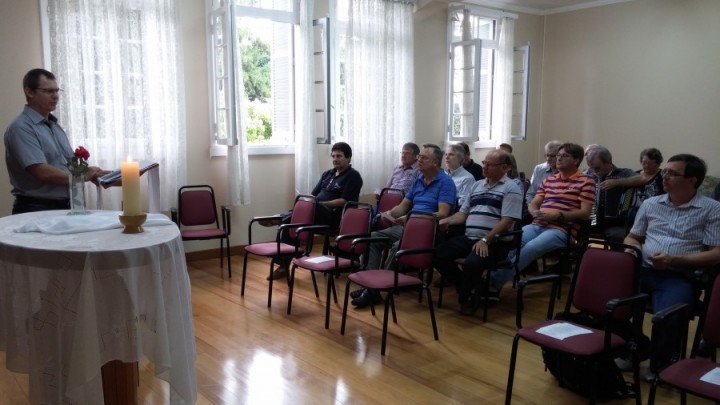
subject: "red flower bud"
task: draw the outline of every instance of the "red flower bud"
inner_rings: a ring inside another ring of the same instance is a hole
[[[74,151],[74,156],[80,159],[87,160],[89,159],[90,155],[88,151],[82,146],[80,146]]]

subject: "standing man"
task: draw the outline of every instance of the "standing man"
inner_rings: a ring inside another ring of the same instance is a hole
[[[539,186],[540,186],[545,178],[557,172],[556,165],[556,158],[559,148],[563,143],[557,140],[552,140],[545,145],[544,150],[544,154],[546,161],[535,166],[531,178],[529,187],[526,193],[526,201],[528,205],[532,202]]]
[[[36,211],[66,209],[70,209],[68,182],[69,178],[68,159],[73,156],[73,149],[64,130],[60,126],[57,119],[51,112],[56,109],[61,91],[52,72],[42,69],[32,69],[23,77],[23,88],[27,103],[22,112],[7,128],[4,135],[4,142],[6,150],[6,163],[12,189],[12,193],[15,197],[12,213],[16,214]],[[95,182],[97,178],[109,172],[91,165],[85,175],[87,180]]]
[[[529,211],[534,218],[532,223],[523,227],[522,244],[518,266],[521,271],[546,253],[566,246],[568,235],[566,227],[569,221],[585,221],[589,220],[595,197],[595,183],[592,178],[581,173],[578,169],[583,159],[583,150],[582,146],[570,143],[565,143],[558,150],[556,167],[558,172],[546,178],[539,187],[535,196],[529,206]],[[490,283],[490,295],[488,299],[497,300],[502,286],[508,281],[514,277],[514,269],[510,267],[500,269],[492,273]],[[510,259],[514,258],[511,251]]]
[[[418,156],[418,167],[421,174],[414,181],[401,203],[388,211],[378,215],[386,215],[394,218],[396,225],[380,231],[371,232],[373,237],[388,237],[393,243],[393,251],[396,251],[404,229],[403,225],[407,214],[411,211],[434,213],[440,220],[451,214],[457,198],[455,186],[452,180],[441,168],[443,155],[442,150],[435,144],[424,144]],[[353,299],[352,304],[358,307],[364,307],[379,299],[379,294],[375,291],[360,289],[350,293]],[[370,244],[368,251],[368,269],[376,269],[381,267],[381,247],[377,244]],[[390,256],[384,267],[390,264],[394,258]]]
[[[473,291],[479,284],[484,270],[491,265],[493,260],[504,259],[510,248],[509,244],[496,239],[497,234],[510,230],[516,221],[520,220],[522,209],[522,193],[516,184],[506,174],[511,165],[510,155],[502,150],[494,150],[487,154],[483,162],[483,174],[485,178],[474,183],[467,199],[457,213],[440,221],[441,226],[465,225],[465,233],[451,238],[438,246],[434,258],[434,267],[449,281],[458,287],[461,314],[473,315],[478,306],[478,291]],[[466,258],[461,272],[454,260],[460,258]]]
[[[401,163],[393,169],[393,172],[386,185],[387,188],[399,189],[406,193],[419,173],[417,159],[420,150],[417,144],[409,142],[403,145],[401,153]],[[381,190],[376,190],[374,193],[375,198],[379,199]]]
[[[671,157],[662,173],[664,190],[668,193],[646,199],[640,207],[633,226],[623,242],[641,248],[643,262],[640,275],[641,291],[651,294],[653,313],[677,303],[687,303],[691,308],[694,304],[695,296],[692,277],[694,270],[720,263],[720,203],[698,194],[697,190],[704,180],[707,169],[704,161],[694,155],[680,154]]]
[[[623,210],[622,200],[631,201],[632,195],[623,198],[626,192],[633,193],[634,189],[623,187],[617,187],[610,189],[605,189],[597,186],[596,193],[596,199],[591,218],[592,231],[600,233],[609,241],[622,242],[625,236],[627,217],[630,207]],[[589,170],[596,183],[599,184],[606,180],[630,178],[636,173],[632,169],[624,168],[618,168],[613,164],[611,152],[606,147],[598,146],[589,152],[586,158]]]
[[[465,153],[463,147],[457,144],[446,147],[445,158],[446,172],[452,179],[456,188],[458,199],[458,203],[455,208],[462,206],[472,186],[475,182],[475,177],[463,168],[462,164],[465,158]]]

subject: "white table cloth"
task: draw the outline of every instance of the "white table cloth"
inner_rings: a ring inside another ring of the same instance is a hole
[[[134,362],[146,355],[154,364],[156,375],[169,383],[171,404],[195,403],[196,399],[195,350],[189,282],[182,243],[177,226],[144,226],[145,232],[138,234],[124,234],[118,229],[58,235],[34,232],[18,234],[15,230],[32,222],[43,221],[65,215],[68,211],[44,211],[0,218],[0,350],[6,351],[6,365],[9,370],[29,374],[30,400],[35,403],[54,404],[99,404],[103,402],[101,366],[111,360]]]

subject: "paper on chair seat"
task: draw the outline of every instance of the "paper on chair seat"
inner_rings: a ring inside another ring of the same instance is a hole
[[[559,340],[563,340],[569,337],[585,334],[589,334],[593,332],[592,330],[584,328],[565,322],[555,323],[555,324],[543,327],[538,329],[537,332],[538,333],[554,338]]]
[[[701,377],[700,380],[706,382],[716,385],[720,385],[720,367],[716,367]]]
[[[312,258],[306,260],[307,262],[317,264],[329,261],[333,261],[334,259],[333,257],[327,256],[320,256]]]
[[[72,215],[56,217],[29,222],[13,230],[18,233],[37,232],[56,235],[78,233],[113,229],[122,227],[119,221],[120,211],[100,211],[98,212],[93,212],[87,215]],[[151,226],[174,225],[174,223],[166,216],[162,214],[152,214],[147,214],[147,218],[143,226]]]

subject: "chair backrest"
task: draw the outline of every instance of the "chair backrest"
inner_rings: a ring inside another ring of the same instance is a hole
[[[609,249],[590,247],[586,248],[582,254],[578,268],[571,287],[572,306],[581,311],[598,316],[604,316],[606,309],[606,303],[612,299],[628,297],[637,293],[638,285],[639,258],[622,250],[611,250]],[[631,307],[623,307],[614,312],[614,320],[628,320],[632,315]],[[612,245],[615,249],[623,245]]]
[[[180,223],[185,226],[193,226],[214,224],[219,228],[216,203],[215,205],[214,191],[210,185],[191,185],[181,187],[178,192],[178,216]]]
[[[385,188],[381,192],[377,205],[377,212],[379,213],[387,211],[398,205],[402,202],[405,193],[401,189]],[[386,218],[379,217],[375,225],[376,230],[385,229],[393,225]]]
[[[295,200],[290,221],[291,224],[314,224],[315,208],[316,201],[314,196],[308,195],[298,195]],[[295,227],[289,230],[289,235],[291,239],[296,240],[301,243],[305,243],[311,235],[311,233],[307,232],[302,233],[299,238]]]
[[[407,217],[399,244],[398,251],[404,250],[434,248],[438,221],[434,214],[425,213],[411,212]],[[431,268],[432,264],[432,253],[402,256],[398,261],[398,269],[404,269],[423,270]]]
[[[720,346],[720,276],[716,276],[710,294],[703,324],[703,338],[706,343],[716,348]]]
[[[347,202],[343,210],[338,232],[338,236],[343,235],[356,234],[369,234],[372,220],[372,208],[369,204],[356,202]],[[352,251],[352,238],[340,240],[336,247],[340,252],[349,253]],[[358,256],[366,251],[367,244],[360,244],[356,246],[355,252]]]

